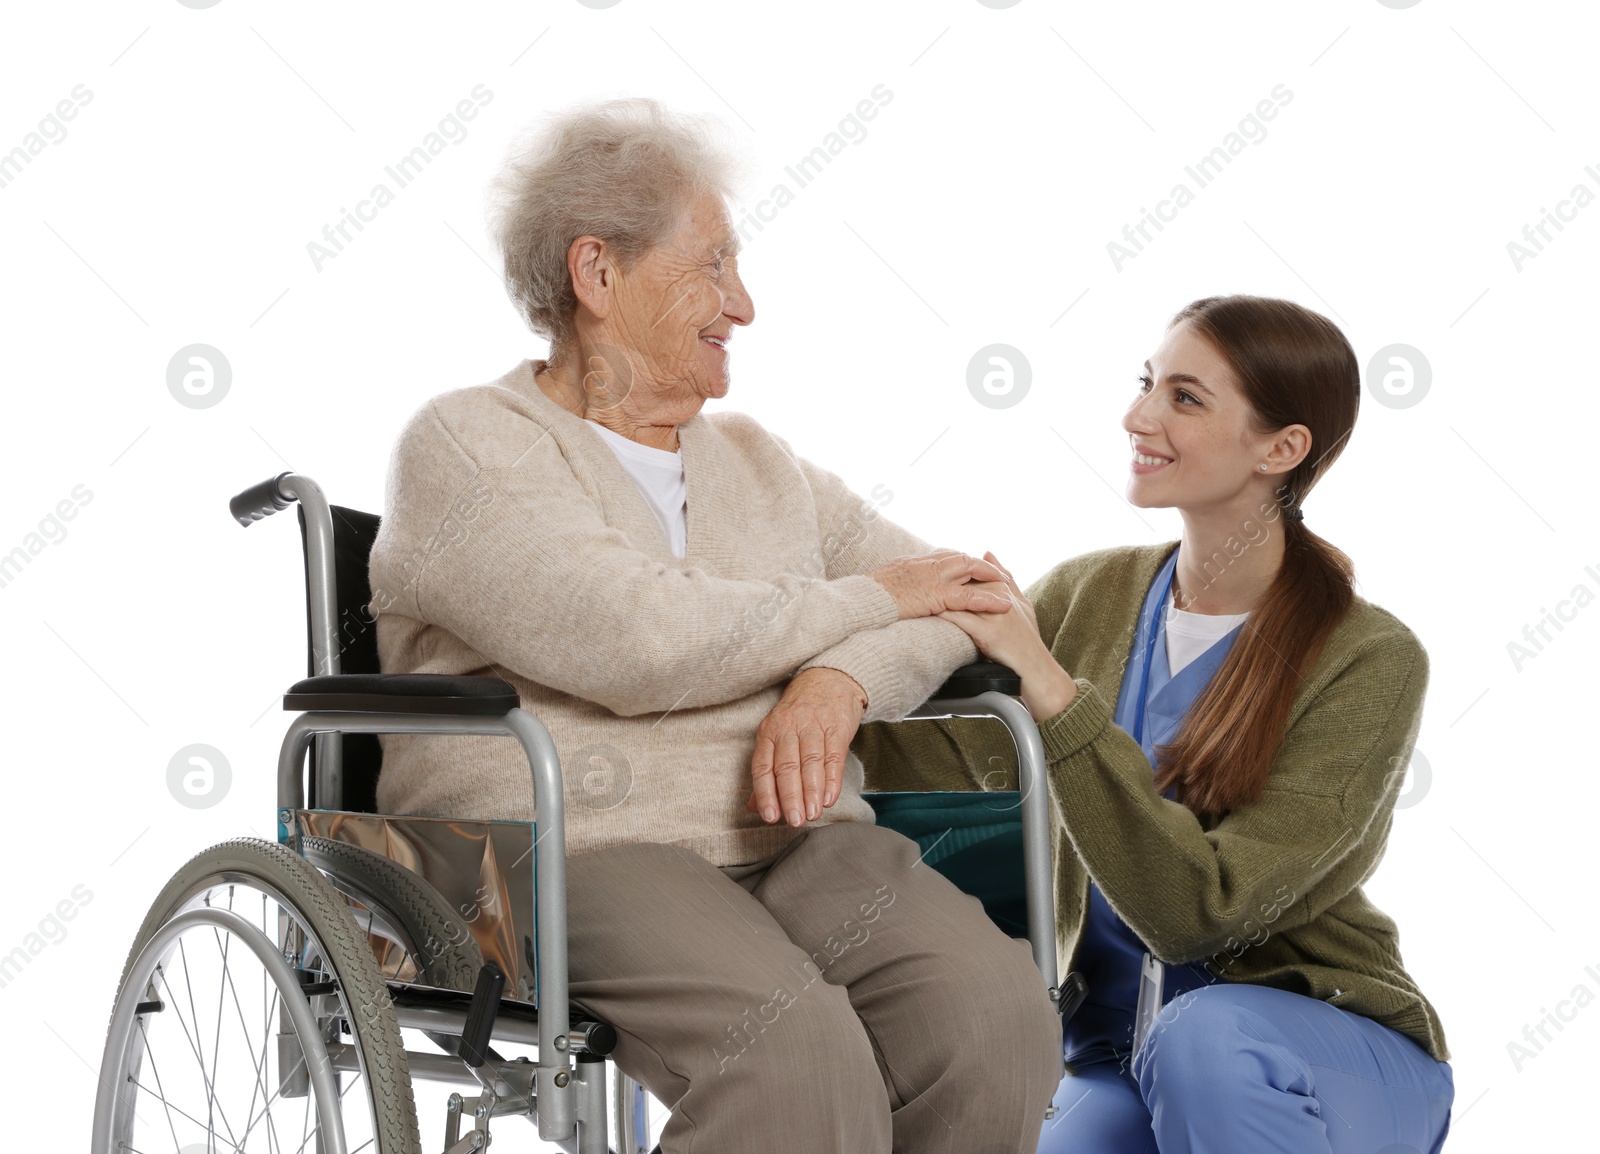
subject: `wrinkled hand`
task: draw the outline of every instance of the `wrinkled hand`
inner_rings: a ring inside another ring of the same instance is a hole
[[[1003,569],[991,552],[984,557],[1004,575],[1004,582],[982,585],[983,590],[1011,599],[1014,611],[1002,614],[947,611],[938,615],[966,631],[979,650],[990,660],[1008,666],[1022,678],[1022,700],[1036,721],[1044,721],[1068,707],[1079,694],[1074,680],[1057,662],[1039,632],[1035,611],[1011,574]]]
[[[935,615],[949,610],[1004,615],[1010,608],[1010,600],[984,585],[1005,582],[1006,574],[990,561],[973,558],[963,553],[945,550],[924,555],[896,558],[867,573],[891,594],[899,607],[902,620]]]
[[[982,614],[960,611],[946,611],[938,614],[965,630],[982,653],[990,660],[1007,665],[1020,672],[1019,663],[1037,655],[1035,650],[1042,645],[1034,609],[1012,575],[1003,568],[992,553],[985,553],[984,563],[999,575],[993,582],[986,579],[974,583],[969,587],[1007,601],[1015,611],[1002,614]]]
[[[790,681],[781,698],[758,727],[752,765],[753,790],[746,807],[770,824],[782,817],[793,827],[818,819],[822,809],[833,806],[841,791],[844,764],[867,704],[867,696],[858,683],[844,672],[822,666],[802,671]]]

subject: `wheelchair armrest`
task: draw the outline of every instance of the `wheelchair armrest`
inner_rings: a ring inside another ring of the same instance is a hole
[[[1008,667],[997,663],[980,661],[957,668],[936,692],[932,700],[951,698],[971,698],[985,692],[995,691],[1011,696],[1018,696],[1021,692],[1021,677]]]
[[[292,685],[284,697],[284,710],[475,716],[503,716],[519,706],[520,700],[514,687],[501,678],[434,674],[337,674],[309,677]]]
[[[1026,707],[1017,699],[1021,693],[1021,677],[1007,666],[990,662],[976,662],[955,670],[932,698],[906,715],[905,721],[955,717],[990,717],[1002,721],[1017,747],[1019,766],[1019,805],[1023,842],[1028,935],[1036,963],[1046,981],[1052,1002],[1059,1005],[1058,975],[1050,817],[1044,750],[1038,728]]]

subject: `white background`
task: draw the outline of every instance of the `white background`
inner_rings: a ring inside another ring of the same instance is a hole
[[[721,118],[750,162],[750,206],[880,84],[893,94],[873,123],[749,243],[741,264],[759,315],[734,341],[735,389],[728,398],[859,489],[892,488],[887,515],[942,545],[996,553],[1027,582],[1064,557],[1104,546],[1175,539],[1177,515],[1122,500],[1129,447],[1118,422],[1169,316],[1192,298],[1231,291],[1289,297],[1338,320],[1362,359],[1402,341],[1432,364],[1432,390],[1408,409],[1382,405],[1369,390],[1349,448],[1307,502],[1307,525],[1355,558],[1362,593],[1407,621],[1427,645],[1433,669],[1419,745],[1432,780],[1414,778],[1370,895],[1400,923],[1406,964],[1444,1018],[1458,1089],[1450,1151],[1576,1148],[1600,1050],[1600,1009],[1585,1008],[1518,1070],[1507,1046],[1581,984],[1600,996],[1590,784],[1597,607],[1582,609],[1519,671],[1506,647],[1581,584],[1600,593],[1593,501],[1594,283],[1600,208],[1586,208],[1518,271],[1506,246],[1581,183],[1600,193],[1594,10],[1586,4],[1280,3],[1089,5],[643,3],[324,4],[224,0],[208,10],[148,2],[8,5],[0,31],[0,150],[10,150],[80,83],[93,98],[0,192],[6,402],[0,552],[10,551],[79,484],[93,499],[0,593],[10,800],[0,953],[19,945],[76,885],[93,897],[0,995],[10,1040],[0,1059],[0,1091],[15,1129],[79,1148],[118,970],[148,901],[184,858],[231,835],[271,835],[279,693],[305,666],[298,532],[287,515],[243,531],[226,514],[229,495],[287,467],[314,475],[336,503],[380,510],[386,455],[405,417],[433,393],[490,380],[541,349],[505,298],[483,224],[483,192],[513,134],[543,110],[584,97],[639,94]],[[479,84],[493,97],[455,142],[319,272],[306,249]],[[1280,84],[1293,94],[1267,130],[1119,272],[1106,248]],[[1005,411],[979,406],[965,386],[968,358],[995,341],[1018,347],[1034,370],[1031,393]],[[167,361],[194,341],[220,348],[233,368],[232,389],[215,408],[184,408],[166,389]],[[171,755],[197,741],[225,752],[234,783],[212,809],[180,806],[165,785]]]

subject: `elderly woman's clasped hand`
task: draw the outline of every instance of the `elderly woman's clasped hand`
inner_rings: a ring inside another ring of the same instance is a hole
[[[746,807],[770,824],[782,818],[795,828],[816,819],[839,798],[847,754],[868,703],[866,694],[853,678],[839,670],[818,666],[804,670],[791,680],[781,699],[758,727],[752,765],[752,792]],[[1006,616],[1014,601],[1005,583],[1010,577],[992,561],[949,550],[891,560],[868,574],[895,599],[902,620],[939,615],[961,625],[961,619]]]
[[[1004,583],[1007,576],[988,556],[981,560],[960,552],[945,550],[919,556],[898,558],[873,570],[868,574],[891,594],[899,607],[901,620],[956,611],[980,613],[1006,613],[1010,607],[1010,599],[994,588],[995,583]]]
[[[1036,615],[1030,602],[1010,572],[1004,569],[992,553],[985,553],[985,560],[1002,574],[1000,584],[973,586],[974,593],[981,590],[1009,600],[1017,611],[1005,614],[978,613],[957,609],[943,611],[939,615],[966,631],[982,654],[990,660],[1009,667],[1021,677],[1021,698],[1036,722],[1042,723],[1067,708],[1078,695],[1078,688],[1073,678],[1056,660],[1039,631]]]

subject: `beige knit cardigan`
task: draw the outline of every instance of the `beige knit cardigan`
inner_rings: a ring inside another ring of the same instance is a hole
[[[753,862],[780,850],[798,831],[746,812],[755,732],[797,670],[818,665],[841,669],[860,683],[869,698],[867,720],[896,719],[929,697],[952,670],[977,656],[965,632],[935,617],[901,622],[894,599],[865,573],[893,557],[927,552],[931,546],[882,517],[883,491],[866,501],[750,418],[734,412],[700,413],[678,427],[687,489],[687,551],[677,560],[647,503],[592,425],[549,400],[534,381],[539,362],[524,361],[494,383],[443,393],[424,404],[408,421],[390,459],[383,520],[369,563],[382,671],[488,675],[505,678],[550,731],[564,766],[569,855],[642,840],[677,844],[721,865]],[[529,769],[518,744],[507,738],[385,735],[378,799],[382,812],[478,819],[534,819]],[[840,798],[816,823],[874,820],[861,794],[862,765],[850,756]]]

